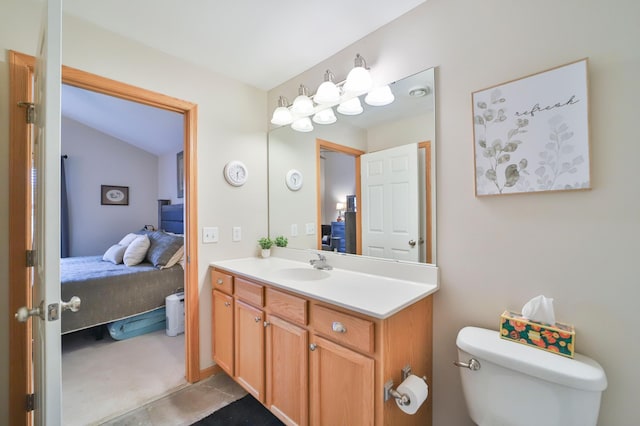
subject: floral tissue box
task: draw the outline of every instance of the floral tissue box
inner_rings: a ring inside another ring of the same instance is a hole
[[[534,322],[522,317],[521,314],[509,311],[505,311],[501,316],[500,325],[500,335],[503,339],[510,340],[571,358],[574,358],[575,334],[574,326],[556,322],[554,325],[550,325]]]

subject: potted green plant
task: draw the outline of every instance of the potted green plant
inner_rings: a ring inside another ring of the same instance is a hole
[[[258,240],[258,244],[259,244],[262,250],[261,254],[263,258],[266,258],[270,256],[270,249],[274,243],[275,242],[268,237],[263,237]]]
[[[286,247],[288,243],[288,239],[286,237],[282,236],[279,236],[275,238],[274,242],[277,247]]]

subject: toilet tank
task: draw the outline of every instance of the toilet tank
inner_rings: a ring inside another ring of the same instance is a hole
[[[480,362],[480,368],[476,371],[466,368],[460,368],[461,379],[465,399],[471,419],[480,426],[561,426],[588,426],[597,424],[601,395],[607,384],[606,376],[601,366],[596,361],[578,354],[572,359],[502,339],[497,331],[465,326],[458,334],[456,342],[458,349],[458,361],[467,363],[472,358]]]

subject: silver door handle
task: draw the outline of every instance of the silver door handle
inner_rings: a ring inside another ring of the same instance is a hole
[[[38,307],[31,309],[27,308],[26,306],[20,307],[14,315],[15,318],[20,322],[25,322],[30,318],[28,317],[37,316],[44,320],[44,300]]]
[[[80,308],[81,304],[81,300],[78,296],[74,296],[68,301],[70,302],[65,302],[61,301],[60,303],[60,307],[61,311],[69,310],[73,312],[77,312]]]
[[[408,243],[411,247],[415,247],[416,243],[416,241],[412,239],[412,241],[411,239]]]

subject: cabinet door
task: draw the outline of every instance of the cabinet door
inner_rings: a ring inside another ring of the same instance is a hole
[[[310,425],[350,426],[354,425],[365,426],[374,424],[374,360],[351,350],[314,335],[311,340],[310,349]]]
[[[212,335],[212,355],[214,360],[224,371],[233,377],[234,371],[234,344],[233,323],[234,319],[233,298],[215,289],[212,293],[212,310],[213,314]]]
[[[263,314],[262,310],[258,309],[236,299],[235,306],[235,379],[240,384],[259,401],[264,403],[264,363],[265,359],[264,352],[264,335]]]
[[[269,315],[267,319],[266,336],[266,361],[267,407],[281,420],[288,425],[308,425],[308,332],[304,329],[274,316]]]

